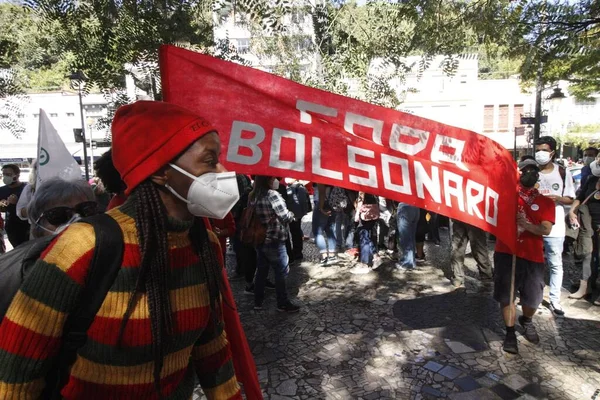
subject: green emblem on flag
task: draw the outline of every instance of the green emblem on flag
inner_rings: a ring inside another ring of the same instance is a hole
[[[39,161],[39,165],[42,166],[46,165],[50,160],[50,157],[47,151],[43,148],[40,149]]]

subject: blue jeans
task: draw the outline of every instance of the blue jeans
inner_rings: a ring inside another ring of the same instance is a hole
[[[338,250],[343,251],[346,244],[346,237],[349,230],[349,223],[350,223],[348,215],[345,211],[332,212],[335,223],[335,230],[336,246]]]
[[[399,242],[399,250],[402,254],[399,260],[399,265],[404,268],[411,269],[416,266],[415,256],[416,250],[416,235],[420,212],[419,208],[403,203],[399,203],[397,214],[397,223]]]
[[[288,300],[285,281],[289,271],[289,260],[285,244],[285,242],[279,242],[267,243],[257,247],[257,271],[255,279],[254,295],[255,299],[255,304],[261,304],[264,299],[265,284],[270,268],[273,268],[275,277],[275,287],[277,299],[277,304],[280,306],[286,304]]]
[[[361,222],[358,228],[358,232],[360,244],[360,262],[369,265],[371,265],[373,261],[373,257],[376,252],[376,248],[372,240],[372,231],[377,221],[362,221]]]
[[[318,203],[313,212],[313,233],[315,237],[315,241],[320,253],[329,253],[334,254],[336,249],[335,224],[335,219],[333,215],[329,216],[323,214],[318,208]],[[326,235],[328,239],[324,239]]]
[[[550,291],[549,296],[551,303],[560,304],[560,297],[563,278],[563,267],[562,256],[564,240],[564,237],[544,237],[544,254],[546,263],[549,269],[550,283],[549,281]]]

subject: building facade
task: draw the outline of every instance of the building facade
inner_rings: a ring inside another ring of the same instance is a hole
[[[11,118],[17,118],[24,129],[19,138],[15,136],[14,132],[0,128],[0,161],[23,159],[33,159],[37,157],[38,128],[40,108],[45,111],[70,153],[79,161],[83,156],[83,144],[75,141],[74,129],[81,129],[81,119],[79,97],[77,93],[57,92],[29,94],[23,101],[21,106]],[[107,136],[107,129],[99,129],[97,125],[98,120],[107,116],[107,100],[100,94],[89,94],[82,97],[86,138],[96,142],[105,140]],[[88,145],[88,157],[99,156],[109,148]]]

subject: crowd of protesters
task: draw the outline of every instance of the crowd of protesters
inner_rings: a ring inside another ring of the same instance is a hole
[[[227,172],[219,162],[221,143],[209,122],[185,109],[165,103],[142,101],[118,109],[112,125],[113,147],[96,162],[96,176],[88,182],[50,179],[36,187],[36,162],[28,184],[21,182],[19,166],[8,164],[1,167],[4,186],[0,187],[0,210],[6,215],[0,222],[14,250],[0,257],[0,275],[5,268],[9,254],[28,254],[42,242],[45,247],[13,297],[0,303],[3,318],[0,327],[0,398],[38,397],[53,390],[43,379],[63,350],[62,345],[73,323],[67,316],[80,312],[80,299],[92,283],[87,278],[95,268],[96,254],[103,243],[94,226],[94,216],[105,213],[117,223],[123,246],[117,275],[86,326],[87,340],[78,347],[67,372],[57,386],[63,398],[135,398],[190,397],[197,379],[209,398],[241,398],[239,382],[243,383],[247,398],[259,389],[252,360],[223,268],[228,242],[235,254],[235,272],[246,279],[245,293],[254,296],[254,309],[262,310],[268,300],[265,290],[274,290],[277,310],[293,314],[301,309],[288,295],[286,281],[290,269],[304,260],[302,218],[312,211],[312,235],[319,252],[318,264],[324,268],[339,264],[342,258],[355,260],[352,274],[375,273],[388,259],[403,274],[429,262],[424,245],[428,239],[435,247],[441,245],[440,226],[445,219],[433,212],[368,193],[288,178]],[[469,243],[483,285],[494,285],[494,298],[500,303],[506,327],[504,351],[518,353],[515,329],[516,313],[513,294],[520,297],[523,313],[518,319],[529,342],[540,342],[532,318],[542,301],[546,267],[549,272],[550,308],[555,315],[565,315],[560,302],[565,237],[570,235],[583,271],[579,287],[570,297],[581,298],[592,293],[598,270],[598,234],[600,226],[600,159],[597,148],[585,149],[581,185],[577,192],[570,172],[556,162],[556,140],[546,136],[537,140],[535,156],[525,156],[519,163],[518,239],[516,255],[500,240],[490,261],[487,232],[459,221],[448,221],[451,251],[448,279],[457,290],[465,286],[464,259]],[[262,234],[260,242],[248,240]]]

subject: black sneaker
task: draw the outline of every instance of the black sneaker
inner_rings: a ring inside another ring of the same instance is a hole
[[[299,306],[295,305],[290,301],[288,301],[288,302],[282,305],[278,305],[277,307],[278,311],[284,312],[293,313],[299,312],[300,308]]]
[[[555,315],[560,316],[564,316],[565,314],[565,313],[560,304],[555,304],[551,302],[550,303],[549,308]]]
[[[248,284],[245,286],[244,293],[249,295],[253,295],[254,293],[254,284],[252,283],[253,284]]]
[[[275,284],[268,280],[266,280],[265,284],[265,288],[271,290],[275,290]]]
[[[524,329],[523,336],[530,342],[534,344],[538,344],[540,340],[539,336],[536,329],[534,325],[531,321],[527,322],[524,321],[524,316],[520,316],[518,319],[519,323],[523,328]]]
[[[263,302],[255,302],[254,309],[255,310],[263,310]]]
[[[322,267],[327,267],[328,265],[328,258],[326,257],[320,259],[319,264]]]
[[[327,265],[330,265],[335,264],[339,262],[339,260],[337,256],[331,256],[327,258]]]
[[[507,331],[507,333],[503,343],[503,350],[508,353],[514,354],[518,354],[518,344],[515,332],[508,333]]]

